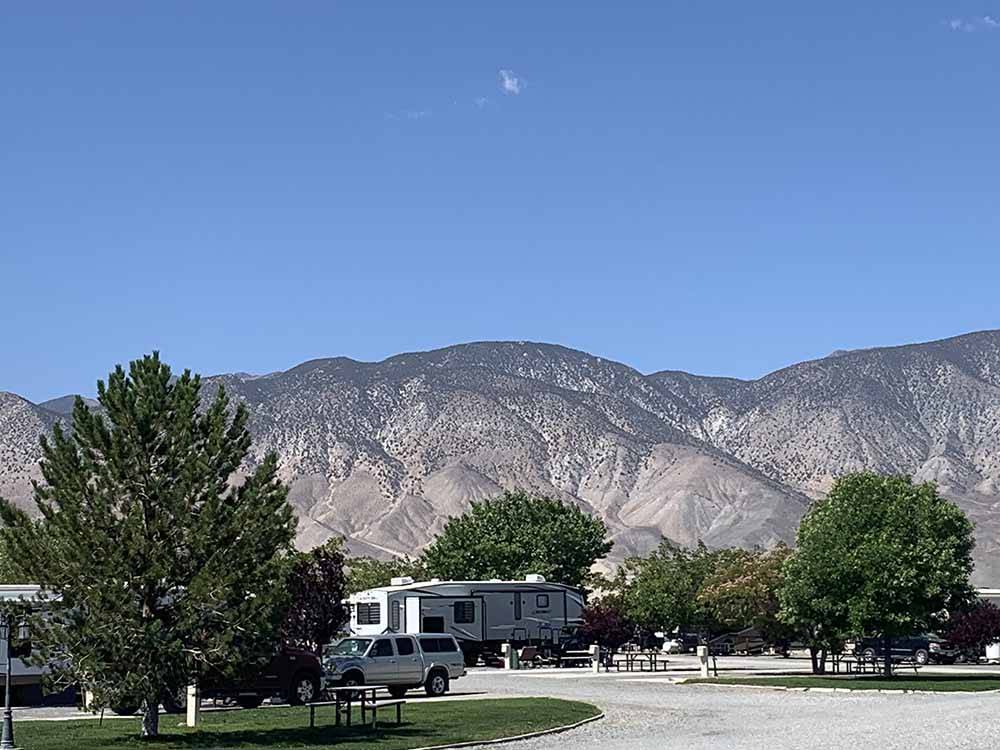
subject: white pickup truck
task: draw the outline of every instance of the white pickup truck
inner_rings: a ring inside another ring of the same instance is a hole
[[[448,692],[451,681],[466,675],[463,654],[456,640],[451,635],[438,633],[419,633],[345,638],[327,649],[323,661],[325,675],[324,684],[340,686],[352,686],[365,684],[386,685],[391,695],[397,698],[402,697],[408,690],[423,687],[429,696],[440,696]]]

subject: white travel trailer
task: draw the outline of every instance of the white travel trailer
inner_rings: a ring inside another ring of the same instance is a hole
[[[546,582],[541,575],[529,575],[522,581],[439,581],[415,582],[409,577],[391,579],[391,585],[359,592],[349,597],[350,629],[354,635],[374,635],[387,632],[414,633],[438,632],[452,634],[460,643],[470,664],[483,652],[499,653],[501,643],[536,645],[555,652],[581,626],[584,597],[582,590],[566,585]]]

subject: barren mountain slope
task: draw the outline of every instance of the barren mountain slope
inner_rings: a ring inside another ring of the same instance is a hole
[[[217,378],[251,407],[257,454],[276,449],[293,488],[292,497],[304,518],[299,530],[303,544],[315,543],[334,531],[392,552],[414,552],[439,531],[448,516],[461,512],[473,500],[493,494],[501,487],[523,486],[578,502],[606,520],[620,542],[617,555],[648,549],[665,534],[680,542],[768,544],[790,540],[806,499],[670,425],[687,418],[671,397],[662,395],[630,368],[559,347],[507,343],[470,345],[418,355],[402,355],[374,365],[340,359],[312,361],[287,372],[259,378]]]
[[[709,384],[681,373],[659,373],[649,377],[671,395],[688,397],[706,439],[782,483],[813,495],[822,494],[838,474],[863,469],[914,475],[917,479],[937,481],[943,492],[957,500],[978,524],[980,576],[1000,574],[1000,566],[994,560],[1000,529],[1000,332],[990,331],[925,344],[850,352],[786,368],[753,382],[731,381]]]
[[[1000,539],[1000,332],[984,332],[926,344],[847,352],[786,368],[755,381],[701,377],[674,371],[645,376],[624,365],[558,346],[520,342],[475,343],[366,363],[343,358],[314,360],[269,376],[225,375],[206,379],[209,392],[221,383],[251,408],[254,460],[276,450],[300,518],[299,544],[309,547],[334,533],[347,535],[354,549],[367,554],[414,553],[440,530],[447,518],[504,487],[522,486],[579,503],[607,521],[617,541],[615,557],[650,548],[663,534],[681,543],[764,545],[790,540],[811,496],[822,494],[837,474],[864,468],[935,479],[978,523],[977,582],[994,585],[1000,578],[997,553]],[[25,500],[39,436],[59,415],[8,394],[0,396],[0,491]]]
[[[23,505],[29,505],[32,492],[31,481],[41,479],[38,464],[41,454],[39,438],[50,430],[59,417],[14,394],[0,391],[0,496],[9,498]]]

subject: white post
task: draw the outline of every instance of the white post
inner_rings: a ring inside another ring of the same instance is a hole
[[[591,655],[591,666],[592,672],[597,673],[600,671],[601,652],[601,648],[597,643],[588,647]]]
[[[200,694],[197,685],[189,685],[186,689],[186,725],[189,727],[197,727],[200,723]]]
[[[700,673],[702,678],[709,678],[709,661],[708,646],[697,646],[697,653],[700,665]]]

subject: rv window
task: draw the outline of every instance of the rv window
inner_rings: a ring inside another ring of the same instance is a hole
[[[392,601],[390,607],[390,630],[398,631],[400,627],[400,603],[397,601]]]
[[[549,607],[549,596],[546,594],[537,594],[536,597],[536,607],[544,609]]]
[[[432,617],[424,617],[422,631],[428,633],[441,633],[445,632],[444,617],[434,616]]]
[[[408,638],[396,638],[396,646],[398,654],[401,656],[413,655],[414,651],[414,647],[412,639]]]
[[[516,621],[522,619],[522,605],[521,596],[519,592],[514,592],[514,617]]]
[[[370,654],[371,657],[392,657],[394,654],[392,643],[390,639],[378,639],[372,647]]]
[[[357,603],[357,624],[362,625],[376,625],[380,624],[381,616],[380,603]]]
[[[469,624],[475,622],[475,609],[473,601],[460,601],[454,603],[454,620],[456,624]]]

